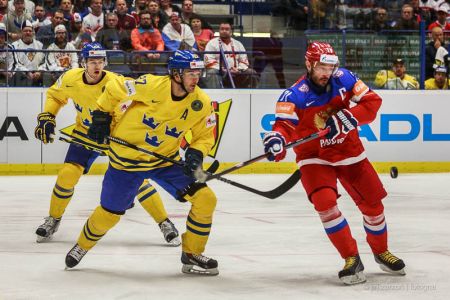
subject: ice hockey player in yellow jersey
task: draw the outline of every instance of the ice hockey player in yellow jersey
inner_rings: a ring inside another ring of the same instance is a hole
[[[182,139],[187,132],[191,130],[192,136],[190,147],[186,150],[183,165],[174,164],[110,141],[110,164],[104,178],[100,204],[87,220],[74,247],[66,255],[66,268],[74,268],[86,253],[119,221],[121,216],[130,204],[143,179],[150,178],[163,188],[177,200],[191,202],[191,208],[186,221],[186,232],[182,234],[182,272],[194,274],[218,275],[218,261],[203,255],[212,225],[212,219],[217,200],[212,190],[204,183],[197,182],[192,174],[202,166],[203,159],[214,145],[213,131],[216,121],[210,99],[197,85],[204,68],[203,60],[197,55],[187,50],[178,50],[168,60],[169,76],[144,75],[135,80],[128,80],[124,78],[116,78],[108,83],[104,92],[97,102],[99,108],[93,112],[93,123],[89,131],[89,136],[100,143],[105,141],[105,137],[109,135],[110,124],[115,107],[123,99],[131,99],[132,103],[112,131],[110,135],[139,147],[179,161],[179,150]]]
[[[48,88],[44,111],[38,115],[38,124],[35,130],[35,136],[45,144],[53,142],[55,124],[55,117],[63,106],[67,104],[71,98],[77,111],[75,128],[72,135],[84,145],[104,151],[108,151],[108,146],[96,143],[88,138],[87,133],[92,121],[92,113],[96,108],[96,102],[108,81],[119,80],[122,76],[104,70],[106,63],[106,52],[99,43],[89,43],[82,48],[83,68],[72,69],[63,74],[52,87]],[[36,229],[37,242],[49,241],[58,229],[64,212],[74,193],[74,188],[82,174],[86,174],[99,153],[77,144],[70,144],[63,166],[59,172],[51,197],[49,216],[45,218],[45,222]],[[176,246],[181,244],[177,229],[168,218],[160,196],[151,184],[146,179],[136,194],[140,203],[159,225],[166,241],[170,244]],[[121,117],[117,113],[116,118]]]

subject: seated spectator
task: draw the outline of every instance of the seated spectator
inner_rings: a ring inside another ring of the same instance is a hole
[[[103,12],[106,14],[114,11],[115,7],[115,1],[113,0],[103,0],[102,7]]]
[[[44,62],[44,54],[41,52],[31,51],[29,52],[16,52],[15,55],[16,60],[15,77],[16,86],[42,86],[42,73],[39,71]],[[34,38],[34,31],[31,22],[27,20],[23,23],[21,39],[13,43],[12,46],[17,50],[42,50],[43,47],[42,43]]]
[[[56,27],[57,26],[64,23],[64,13],[60,10],[56,10],[51,20],[51,24],[40,27],[40,28],[36,35],[36,39],[42,43],[45,50],[51,43],[55,42],[54,41],[54,31]]]
[[[35,6],[34,16],[32,18],[32,22],[35,33],[37,33],[40,27],[45,26],[51,24],[51,18],[47,16],[45,10],[43,6],[38,4],[38,5]]]
[[[79,14],[81,17],[82,18],[87,15],[89,14],[88,0],[74,0],[74,4],[73,11],[75,13],[79,13]]]
[[[64,24],[66,27],[70,26],[70,22],[72,22],[73,18],[73,9],[72,0],[61,0],[59,7],[59,9],[63,12],[64,16]]]
[[[102,9],[102,0],[92,0],[90,5],[91,11],[90,13],[83,18],[83,26],[84,32],[89,33],[91,34],[92,40],[95,40],[96,35],[99,30],[104,27],[104,15]]]
[[[35,7],[35,1],[28,0],[24,0],[25,10],[25,12],[31,15],[33,14]],[[15,10],[14,1],[15,0],[10,0],[8,3],[8,10],[12,12]]]
[[[78,36],[83,33],[82,28],[82,19],[79,13],[74,13],[72,22],[70,23],[69,30],[69,41],[73,44],[74,44],[74,40],[77,39]]]
[[[426,90],[447,89],[448,91],[450,83],[450,79],[448,79],[448,72],[446,67],[444,66],[439,66],[435,69],[434,74],[434,78],[430,78],[425,81],[425,88]]]
[[[172,2],[172,0],[161,0],[160,3],[160,8],[161,10],[165,15],[167,19],[171,19],[169,18],[171,17],[173,12],[177,12],[179,16],[182,12],[181,9],[177,5],[173,5]]]
[[[6,86],[13,75],[13,71],[15,67],[15,58],[13,52],[4,51],[0,53],[0,86]],[[0,23],[0,50],[13,50],[12,46],[6,42],[7,40],[7,34],[5,25],[2,23]]]
[[[232,24],[223,22],[219,25],[219,36],[210,40],[206,46],[205,51],[217,52],[217,54],[205,54],[205,62],[207,74],[206,83],[206,87],[211,88],[220,88],[222,85],[222,76],[224,80],[223,87],[232,87],[227,70],[229,71],[232,77],[236,87],[243,88],[256,87],[257,83],[257,75],[255,71],[249,67],[249,62],[246,53],[234,53],[237,52],[244,52],[246,51],[242,43],[233,38],[232,37]],[[220,58],[220,50],[231,53],[225,53],[225,63]]]
[[[435,27],[439,27],[443,29],[445,31],[450,31],[450,24],[447,20],[448,14],[448,12],[450,9],[449,5],[447,3],[443,2],[438,8],[436,13],[437,15],[437,20],[429,25],[428,30],[432,30]]]
[[[159,30],[162,31],[164,27],[168,22],[168,18],[167,16],[160,8],[159,2],[156,0],[149,0],[148,6],[148,10],[150,13],[152,18],[153,26]]]
[[[121,31],[117,30],[118,18],[117,13],[111,12],[106,14],[106,20],[105,27],[103,28],[97,33],[96,40],[98,42],[106,49],[111,50],[122,50],[127,51],[131,49],[131,45],[129,41],[130,35],[125,30]]]
[[[51,71],[44,73],[44,86],[50,86],[58,79],[62,72],[66,71],[72,68],[78,68],[78,58],[75,47],[70,43],[68,41],[68,36],[66,27],[61,24],[55,27],[55,41],[46,50],[59,50],[74,51],[72,52],[51,52],[47,53],[46,58],[46,70]]]
[[[419,24],[415,18],[414,17],[414,13],[413,8],[412,6],[408,4],[403,4],[401,12],[401,16],[394,26],[394,29],[399,30],[418,30],[419,28]]]
[[[46,12],[46,16],[51,18],[58,9],[57,5],[55,4],[55,0],[44,0],[44,8]]]
[[[198,50],[201,51],[205,51],[205,48],[208,42],[213,38],[214,38],[214,33],[211,29],[203,28],[203,24],[201,19],[199,15],[193,14],[190,19],[190,25],[192,29],[196,42]]]
[[[31,18],[31,13],[25,12],[25,4],[24,0],[14,0],[13,5],[15,10],[10,11],[4,16],[2,21],[5,25],[7,30],[8,36],[8,41],[11,43],[16,41],[21,38],[22,29],[21,27],[23,22],[27,20],[31,21],[32,17]]]
[[[173,12],[171,18],[170,16],[169,22],[163,29],[162,35],[166,50],[169,51],[183,50],[196,48],[196,44],[194,35],[190,27],[185,24],[181,24],[181,20],[178,13]]]
[[[434,74],[434,70],[433,66],[435,63],[437,50],[441,47],[447,48],[447,46],[444,42],[444,36],[443,31],[441,27],[433,27],[431,34],[432,40],[426,45],[425,52],[425,79],[433,78]]]
[[[139,13],[142,11],[146,11],[148,7],[147,6],[148,0],[135,0],[135,4],[133,8],[132,6],[132,11],[131,13],[134,18],[135,18],[136,22],[136,24],[139,24]]]
[[[8,13],[8,4],[7,0],[0,0],[0,22],[4,22],[3,21],[4,16]]]
[[[416,78],[406,73],[406,68],[403,59],[399,58],[393,61],[392,70],[380,70],[377,74],[374,83],[377,87],[386,89],[397,90],[410,90],[419,88],[419,84],[416,79]]]
[[[135,18],[130,14],[128,14],[128,9],[127,4],[125,0],[117,0],[115,4],[115,13],[117,14],[118,20],[117,29],[120,31],[126,31],[130,34],[131,30],[135,29],[137,24]]]
[[[381,7],[380,7],[376,9],[375,14],[373,19],[369,24],[369,25],[367,29],[372,30],[378,32],[385,30],[389,30],[393,29],[392,24],[393,23],[388,20],[388,14],[387,10]]]
[[[431,7],[423,6],[423,1],[415,0],[410,0],[409,3],[413,8],[414,14],[414,16],[419,24],[422,20],[425,21],[425,26],[428,27],[435,18],[434,8],[433,10]]]
[[[131,40],[133,49],[140,51],[149,51],[153,50],[158,51],[164,51],[164,42],[160,33],[158,29],[153,27],[150,13],[146,11],[141,11],[139,15],[140,22],[138,28],[135,28],[131,33]],[[144,55],[149,59],[159,59],[161,54],[157,53],[148,53]]]

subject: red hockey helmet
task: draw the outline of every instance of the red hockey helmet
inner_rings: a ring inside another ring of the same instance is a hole
[[[309,44],[306,52],[305,59],[311,62],[312,63],[321,62],[321,63],[337,65],[339,61],[337,56],[334,50],[330,44],[329,43],[321,42],[313,42]]]

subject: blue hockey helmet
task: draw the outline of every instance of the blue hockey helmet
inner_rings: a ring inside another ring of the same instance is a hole
[[[184,69],[193,69],[193,70],[197,69],[203,71],[205,67],[204,64],[203,59],[198,55],[189,50],[176,50],[173,54],[168,60],[168,70],[170,75],[174,75],[173,72],[175,70],[181,75]]]
[[[81,51],[81,55],[83,59],[94,58],[105,58],[106,61],[106,51],[100,43],[96,42],[91,42],[93,43],[86,43],[83,47]]]

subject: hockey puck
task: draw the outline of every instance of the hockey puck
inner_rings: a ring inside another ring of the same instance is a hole
[[[390,168],[390,174],[391,178],[397,178],[398,176],[398,171],[397,167],[394,166]]]

